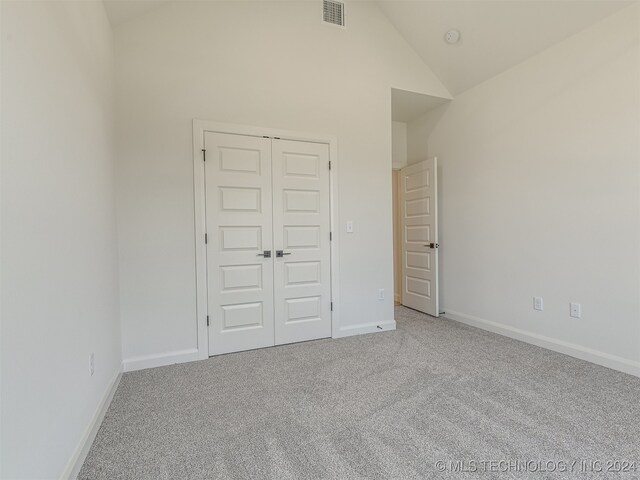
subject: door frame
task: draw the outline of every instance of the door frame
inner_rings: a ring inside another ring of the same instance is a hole
[[[396,198],[392,199],[392,208],[393,206],[393,200],[397,201],[395,210],[392,214],[392,228],[394,241],[393,250],[394,265],[393,266],[393,279],[394,289],[393,293],[394,299],[394,308],[397,301],[398,305],[402,305],[402,254],[403,248],[402,241],[401,214],[402,210],[399,198],[400,194],[399,190],[400,186],[400,173],[403,167],[399,166],[392,166],[392,183],[393,181],[393,173],[398,171],[398,176],[396,180]],[[396,295],[396,261],[400,262],[400,280],[399,284],[400,288],[399,299]],[[396,248],[395,241],[396,231],[399,236],[398,241],[400,249],[399,254],[400,258],[396,260]]]
[[[329,145],[329,157],[331,168],[329,173],[330,229],[333,235],[330,244],[330,283],[332,308],[331,315],[331,336],[336,339],[339,334],[339,316],[340,312],[339,291],[339,243],[337,209],[338,211],[338,143],[337,136],[235,124],[221,123],[213,121],[193,119],[193,148],[194,214],[196,289],[196,317],[198,358],[203,359],[209,358],[209,352],[207,324],[208,306],[206,248],[204,241],[206,222],[206,193],[203,154],[205,132],[212,132],[259,137],[278,138],[284,140],[300,141],[325,144]]]

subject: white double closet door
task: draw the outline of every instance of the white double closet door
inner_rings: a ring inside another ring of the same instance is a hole
[[[205,138],[206,159],[205,164],[208,308],[209,320],[209,354],[214,355],[327,337],[331,337],[329,147],[325,144],[207,132]]]

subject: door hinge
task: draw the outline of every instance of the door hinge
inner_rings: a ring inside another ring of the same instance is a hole
[[[331,233],[330,231],[329,236],[330,241],[332,241],[332,231]]]
[[[333,311],[333,302],[330,302],[330,310]]]
[[[207,327],[210,325],[209,318],[208,314],[206,317]]]
[[[202,149],[203,157],[203,161],[206,162],[206,149]]]
[[[205,244],[209,243],[208,242],[208,235],[206,232],[204,236],[205,240]]]
[[[329,168],[330,171],[331,169],[331,161],[328,162]]]

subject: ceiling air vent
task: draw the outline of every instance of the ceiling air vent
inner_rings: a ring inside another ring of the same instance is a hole
[[[345,26],[344,19],[344,3],[339,1],[331,0],[323,0],[323,20],[324,22],[344,27]]]

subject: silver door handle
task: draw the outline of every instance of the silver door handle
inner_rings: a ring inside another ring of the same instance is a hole
[[[276,257],[280,258],[284,256],[285,255],[291,255],[291,253],[289,252],[285,252],[282,250],[276,250]]]
[[[271,252],[270,250],[266,250],[262,252],[264,253],[258,254],[256,255],[259,256],[263,256],[265,258],[271,258]]]

